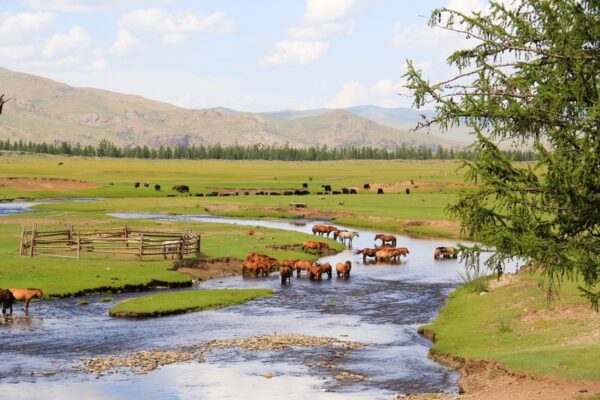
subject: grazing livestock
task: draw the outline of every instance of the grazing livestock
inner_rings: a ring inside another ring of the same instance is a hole
[[[357,194],[357,193],[356,189],[352,188],[350,190],[350,194]]]
[[[279,264],[278,260],[267,255],[251,252],[253,253],[248,253],[245,260],[253,262],[257,264],[261,269],[264,276],[268,276],[270,273],[278,268]]]
[[[382,261],[387,262],[394,261],[398,261],[399,257],[402,256],[406,257],[409,252],[408,248],[404,247],[398,248],[387,247],[383,248],[377,249],[375,257],[377,263]]]
[[[320,281],[322,278],[322,274],[326,273],[328,275],[328,279],[332,279],[332,268],[330,264],[328,263],[322,263],[324,264],[316,265],[318,264],[313,264],[308,270],[308,278],[311,280],[316,280]]]
[[[180,193],[189,193],[190,189],[189,186],[185,185],[174,185],[172,188],[172,190]]]
[[[406,188],[405,191],[405,192],[408,196],[410,193],[410,188]]]
[[[143,186],[146,188],[147,188],[151,185],[147,182],[144,182]]]
[[[154,187],[156,191],[160,191],[161,189],[161,185],[157,184],[155,184]]]
[[[13,303],[15,302],[15,298],[11,291],[9,290],[0,289],[0,302],[2,302],[2,314],[6,316],[6,311],[9,310],[11,316],[13,313]]]
[[[61,166],[65,164],[63,162],[59,162],[58,165],[59,166]]]
[[[434,251],[434,259],[455,258],[457,258],[458,254],[458,249],[457,249],[453,247],[446,247],[442,246],[444,247],[437,247]]]
[[[264,270],[256,262],[247,260],[244,260],[242,264],[242,276],[245,276],[247,272],[250,272],[254,277],[258,277],[260,273],[264,274]]]
[[[381,240],[381,241],[382,246],[386,244],[386,243],[394,247],[396,246],[396,237],[392,235],[381,234],[377,234],[375,237],[374,241]]]
[[[10,291],[14,297],[15,300],[20,301],[25,301],[25,313],[28,313],[29,304],[33,298],[43,299],[43,291],[38,288],[26,288],[28,289],[11,288]]]
[[[281,280],[281,284],[285,286],[286,282],[291,284],[291,278],[293,274],[293,268],[290,266],[282,266],[279,271]]]
[[[255,234],[255,231],[251,229],[250,229],[246,231],[246,235],[247,235],[251,236]]]
[[[313,225],[312,230],[313,234],[317,234],[321,236],[325,236],[329,237],[329,234],[333,232],[336,238],[335,233],[338,229],[334,226],[324,225]]]
[[[343,194],[348,194],[350,193],[350,189],[344,187],[344,188],[341,189]]]
[[[354,231],[353,232],[345,231],[340,231],[338,237],[343,244],[348,246],[349,247],[353,246],[352,245],[352,241],[354,237],[359,237],[359,233]]]
[[[294,263],[294,266],[298,279],[301,275],[301,271],[308,271],[309,269],[313,264],[313,263],[309,261],[299,260]]]
[[[340,276],[345,279],[347,279],[350,277],[350,273],[352,266],[352,265],[351,261],[347,261],[342,263],[341,262],[336,264],[336,267],[337,277],[340,278]]]
[[[323,190],[327,192],[331,192],[332,190],[331,186],[329,185],[321,185],[322,188],[323,186]]]
[[[370,190],[370,184],[366,183],[368,184],[364,184],[363,187],[364,190]]]
[[[140,182],[135,182],[134,185],[135,188],[139,188],[140,186]]]
[[[302,187],[306,189],[308,188],[308,183],[302,183]]]
[[[302,251],[306,251],[308,249],[317,250],[318,252],[322,252],[324,248],[325,249],[329,249],[329,245],[328,244],[323,242],[309,241],[304,241],[302,247]]]
[[[377,194],[384,194],[384,192],[383,188],[378,188],[377,190]]]
[[[375,248],[365,248],[361,250],[358,250],[355,254],[357,255],[362,254],[363,258],[363,263],[366,262],[366,258],[369,257],[376,257],[376,253],[377,249]]]

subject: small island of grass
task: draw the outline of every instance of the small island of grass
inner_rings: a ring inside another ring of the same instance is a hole
[[[212,289],[206,290],[180,291],[150,295],[125,300],[109,310],[109,315],[116,317],[133,318],[149,318],[226,307],[241,304],[251,300],[273,296],[274,292],[269,289]]]

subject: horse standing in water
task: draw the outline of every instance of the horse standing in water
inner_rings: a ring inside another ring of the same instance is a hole
[[[0,302],[2,302],[2,314],[4,315],[6,314],[6,310],[9,309],[10,313],[11,316],[13,312],[13,310],[12,306],[15,300],[14,296],[10,290],[6,290],[0,289]]]
[[[31,301],[34,298],[43,299],[43,292],[41,289],[35,288],[20,289],[16,288],[11,288],[10,291],[14,297],[15,300],[26,300],[25,307],[25,313],[28,313],[28,308]]]
[[[382,246],[386,244],[387,243],[394,247],[396,246],[396,237],[392,235],[381,234],[377,234],[375,237],[374,241],[381,240],[382,244]]]
[[[359,233],[358,232],[340,231],[338,237],[343,244],[346,245],[346,240],[348,241],[347,246],[350,247],[352,246],[352,241],[354,237],[359,237]]]

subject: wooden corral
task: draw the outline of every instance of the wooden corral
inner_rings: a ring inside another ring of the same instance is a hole
[[[182,259],[187,255],[200,256],[201,240],[201,235],[190,231],[180,232],[136,229],[131,227],[95,229],[87,228],[75,229],[70,224],[63,230],[40,230],[35,222],[31,229],[22,229],[19,253],[24,256],[47,256],[80,259],[83,253],[99,253],[117,255],[132,255],[142,260],[144,256],[158,256]]]

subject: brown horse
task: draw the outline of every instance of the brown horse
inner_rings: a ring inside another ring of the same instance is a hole
[[[313,264],[308,270],[308,278],[311,280],[316,280],[320,281],[322,278],[322,274],[326,273],[327,274],[329,279],[333,278],[332,277],[332,268],[330,264],[328,263],[322,263],[324,264],[316,265],[318,264]]]
[[[347,280],[350,276],[350,272],[352,265],[351,261],[347,261],[343,263],[337,263],[336,266],[337,277],[340,278],[340,275],[341,276]]]
[[[2,314],[6,316],[6,310],[9,309],[11,316],[13,313],[13,303],[15,302],[15,298],[11,291],[9,290],[0,289],[0,302],[2,302]]]
[[[410,255],[409,249],[406,247],[399,247],[394,249],[393,248],[394,256],[391,258],[394,260],[399,260],[400,256],[408,257],[407,256],[409,253]]]
[[[355,254],[357,255],[362,254],[363,258],[363,263],[365,263],[367,257],[376,257],[376,251],[379,249],[371,248],[365,248],[361,250],[358,250]]]
[[[308,271],[311,266],[313,266],[313,262],[302,260],[298,260],[294,265],[295,270],[296,268],[297,277],[300,277],[301,273],[301,271]]]
[[[443,247],[437,247],[434,252],[434,259],[455,258],[457,258],[458,254],[458,249],[457,249],[453,247],[447,247],[441,246]]]
[[[26,301],[25,306],[25,312],[27,313],[30,302],[34,298],[43,299],[43,291],[38,288],[26,288],[28,289],[11,288],[10,291],[13,295],[15,300],[22,301],[22,300]]]
[[[381,240],[382,244],[382,246],[388,243],[393,247],[397,246],[396,245],[396,237],[392,235],[381,234],[377,234],[375,237],[374,241]]]
[[[306,241],[304,242],[303,243],[302,250],[305,251],[308,249],[317,250],[318,252],[322,252],[324,248],[325,249],[329,249],[329,245],[328,244],[323,242],[310,241]]]
[[[293,274],[293,268],[289,266],[281,266],[279,270],[281,280],[281,284],[285,286],[287,280],[291,285],[291,277]]]
[[[312,230],[313,234],[322,236],[326,236],[329,237],[329,234],[336,231],[338,229],[334,226],[324,225],[313,225]]]
[[[264,275],[264,270],[255,262],[247,260],[244,260],[242,264],[242,276],[245,276],[247,271],[248,272],[252,273],[254,277],[258,277],[259,273]]]
[[[248,253],[245,260],[256,263],[261,270],[263,276],[268,276],[271,272],[276,270],[278,268],[279,264],[278,260],[267,255],[251,252],[253,253]]]

